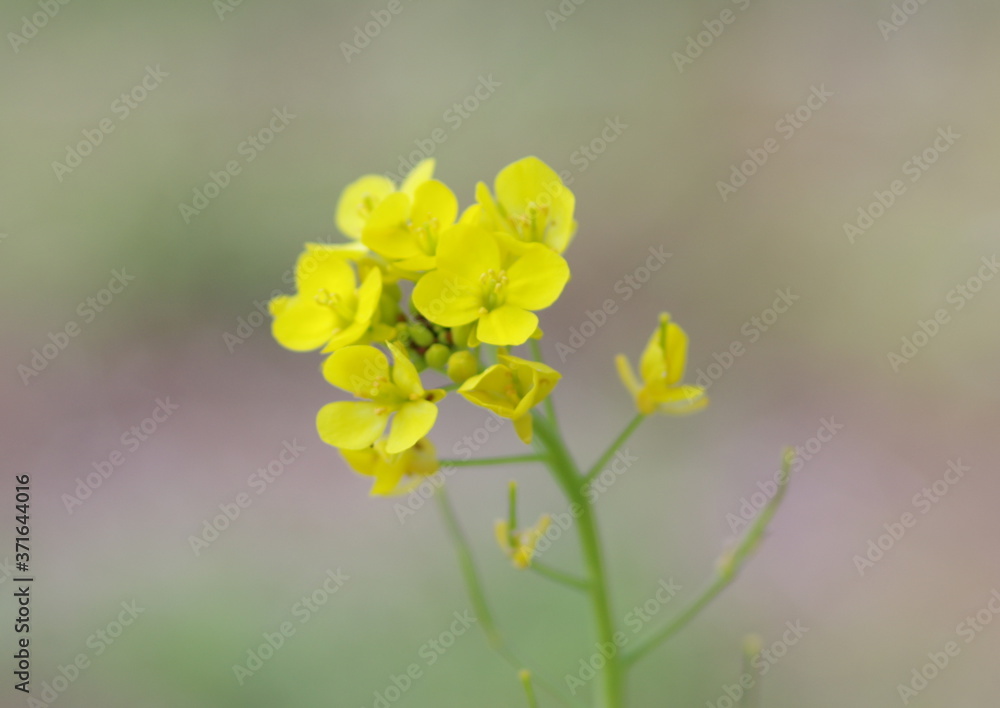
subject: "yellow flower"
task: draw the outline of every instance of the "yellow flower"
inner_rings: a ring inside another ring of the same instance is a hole
[[[458,214],[458,202],[452,191],[439,180],[423,181],[411,194],[404,191],[389,194],[372,211],[362,231],[362,242],[375,252],[394,262],[395,266],[406,271],[425,271],[435,268],[435,257],[441,232],[455,222]]]
[[[387,197],[397,191],[395,183],[383,175],[365,175],[347,186],[341,194],[337,206],[335,220],[338,227],[344,234],[353,239],[361,239],[364,227],[368,219],[377,206]],[[435,159],[426,159],[415,165],[402,182],[399,191],[412,197],[416,189],[423,183],[432,178],[435,166]]]
[[[640,385],[625,355],[617,355],[616,362],[619,374],[624,384],[634,397],[639,411],[648,415],[656,412],[679,415],[695,412],[708,404],[708,398],[704,389],[697,386],[681,384],[686,365],[688,338],[683,329],[671,320],[668,314],[662,313],[658,327],[647,344],[640,362],[640,372],[643,384]]]
[[[354,471],[375,478],[370,492],[371,496],[388,496],[405,494],[419,484],[423,478],[436,472],[440,467],[433,444],[426,438],[420,439],[411,447],[399,453],[389,454],[386,450],[386,439],[382,438],[371,447],[360,450],[341,449],[341,454]]]
[[[533,311],[547,308],[559,297],[569,278],[569,267],[563,258],[544,245],[516,243],[513,238],[493,234],[480,226],[459,223],[442,234],[437,251],[437,269],[422,276],[413,291],[413,303],[420,313],[430,321],[445,327],[454,327],[471,323],[478,324],[470,332],[469,346],[475,346],[479,341],[501,346],[523,344],[538,329],[538,318]]]
[[[297,262],[295,273],[297,294],[293,296],[278,296],[269,303],[269,310],[273,316],[272,331],[274,337],[282,346],[295,351],[306,351],[322,347],[328,352],[357,342],[372,331],[382,291],[382,275],[378,268],[370,268],[359,288],[355,272],[347,260],[357,260],[358,256],[353,250],[318,244],[307,244],[306,249]]]
[[[574,220],[575,196],[564,184],[556,172],[536,157],[526,157],[503,168],[494,181],[495,199],[486,185],[480,181],[476,189],[477,204],[462,219],[475,220],[492,231],[504,231],[524,241],[543,243],[559,253],[564,252],[575,233],[577,224]]]
[[[321,439],[334,446],[350,450],[361,450],[372,446],[389,425],[390,416],[395,414],[385,446],[385,453],[392,455],[411,448],[432,429],[437,416],[437,404],[446,394],[441,388],[425,391],[415,366],[396,343],[388,343],[395,362],[390,373],[389,361],[381,351],[371,346],[349,346],[335,352],[324,362],[323,373],[329,383],[353,394],[364,401],[341,401],[328,404],[318,412],[317,427]]]
[[[533,527],[520,531],[512,530],[508,521],[504,520],[497,520],[494,527],[496,539],[500,547],[511,559],[515,567],[522,569],[529,567],[539,541],[542,537],[550,524],[550,516],[542,515],[537,523]]]
[[[459,393],[472,403],[485,408],[502,417],[512,420],[519,438],[526,444],[531,444],[533,434],[531,409],[546,398],[553,390],[561,377],[559,373],[546,365],[512,356],[500,355],[500,363],[469,379],[458,389]]]

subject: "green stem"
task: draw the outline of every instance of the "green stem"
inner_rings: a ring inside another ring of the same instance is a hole
[[[570,573],[547,566],[538,561],[533,560],[527,568],[555,582],[563,584],[578,590],[586,592],[590,590],[590,581]]]
[[[734,581],[745,562],[757,547],[786,492],[789,478],[791,464],[794,459],[794,451],[789,448],[785,450],[783,457],[782,472],[776,492],[765,506],[737,545],[722,556],[717,564],[716,576],[708,587],[686,608],[667,625],[632,648],[623,658],[623,662],[626,667],[635,663],[674,635],[693,619],[716,597]]]
[[[538,462],[546,460],[545,455],[531,454],[528,455],[508,456],[481,458],[475,458],[466,460],[450,459],[444,459],[440,460],[441,466],[461,467],[476,466],[486,466]]]
[[[539,708],[539,707],[532,683],[532,677],[530,672],[526,670],[523,670],[518,674],[526,694],[529,708]]]
[[[474,562],[470,546],[458,522],[456,514],[443,485],[435,495],[448,535],[454,546],[465,585],[478,621],[492,647],[511,667],[520,672],[525,666],[507,646],[497,628],[492,614],[489,608]],[[583,708],[579,701],[565,694],[555,683],[536,676],[535,681],[554,698],[567,705],[577,708]]]
[[[588,471],[584,477],[584,483],[589,482],[598,475],[600,474],[604,466],[608,461],[629,438],[646,418],[645,414],[639,413],[630,422],[622,432],[611,444],[601,456]]]
[[[540,416],[535,417],[535,432],[539,442],[550,453],[549,464],[555,480],[570,502],[577,522],[576,527],[589,578],[588,588],[597,627],[598,640],[601,644],[614,646],[614,626],[596,519],[593,508],[583,491],[583,480],[558,431],[550,421]],[[623,678],[618,654],[607,659],[603,673],[603,708],[622,708]]]
[[[647,638],[625,655],[623,661],[627,667],[639,660],[679,631],[694,618],[717,596],[729,585],[730,579],[719,576],[707,587],[704,592],[678,615],[666,626],[653,635]]]

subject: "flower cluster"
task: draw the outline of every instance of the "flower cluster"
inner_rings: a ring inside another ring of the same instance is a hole
[[[271,300],[272,332],[279,344],[296,351],[320,350],[329,355],[321,368],[327,381],[356,399],[329,403],[318,412],[317,427],[321,439],[338,448],[354,471],[374,477],[372,495],[402,494],[440,467],[428,435],[436,422],[439,402],[453,389],[469,402],[510,420],[520,440],[529,445],[533,438],[532,410],[552,393],[562,375],[542,362],[515,356],[508,350],[544,336],[536,313],[557,301],[571,276],[563,254],[575,235],[575,197],[553,170],[536,157],[527,157],[500,170],[491,189],[481,181],[475,190],[476,202],[460,213],[458,201],[450,188],[434,178],[434,159],[419,162],[398,186],[385,176],[365,175],[345,188],[336,209],[335,224],[349,240],[340,244],[307,244],[295,268],[296,294]],[[618,368],[641,413],[688,413],[708,403],[702,389],[682,384],[688,337],[665,315],[641,359],[641,385],[622,356]],[[428,389],[421,378],[424,371],[436,371],[442,383]]]
[[[341,244],[307,244],[295,270],[296,294],[276,297],[270,304],[273,335],[280,344],[295,351],[319,350],[328,355],[322,373],[328,382],[356,398],[324,405],[316,418],[319,436],[339,449],[352,469],[374,477],[373,495],[401,493],[439,466],[428,436],[437,416],[437,403],[454,387],[469,402],[512,420],[519,437],[528,444],[532,438],[531,409],[549,395],[561,376],[546,365],[511,355],[508,349],[542,337],[536,312],[552,305],[566,287],[571,271],[562,255],[575,233],[575,199],[556,172],[535,157],[527,157],[499,171],[492,190],[482,182],[476,188],[476,203],[461,212],[451,188],[433,178],[435,163],[430,159],[417,164],[399,185],[378,174],[361,177],[344,189],[336,209],[335,224],[349,240]],[[433,370],[452,383],[425,389],[420,373]]]

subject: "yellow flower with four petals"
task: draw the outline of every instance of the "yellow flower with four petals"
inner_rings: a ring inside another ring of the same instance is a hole
[[[350,251],[319,244],[309,244],[297,263],[295,274],[297,294],[293,296],[277,296],[270,302],[269,309],[273,317],[272,332],[275,339],[286,348],[296,351],[307,351],[322,347],[327,352],[358,342],[369,332],[375,322],[382,290],[382,274],[378,268],[370,268],[359,288],[354,270],[348,261],[355,257]]]
[[[682,328],[671,320],[669,314],[663,312],[660,316],[659,325],[647,344],[640,361],[641,385],[637,379],[625,355],[621,354],[616,357],[616,363],[621,380],[635,399],[638,410],[644,414],[661,413],[682,415],[700,410],[708,404],[708,398],[703,387],[681,384],[685,372],[688,346],[688,337]]]
[[[438,413],[436,403],[445,397],[445,391],[439,389],[425,390],[416,368],[398,343],[388,343],[395,365],[390,369],[388,358],[376,347],[360,345],[346,347],[335,352],[324,362],[323,373],[329,383],[355,395],[360,401],[340,401],[328,404],[318,412],[317,427],[321,439],[334,446],[349,450],[360,450],[373,446],[389,425],[390,417],[394,416],[385,445],[385,453],[392,455],[410,448],[432,429]]]
[[[440,467],[433,444],[426,438],[419,439],[412,447],[395,454],[389,454],[386,450],[387,440],[384,438],[377,441],[373,446],[359,450],[340,449],[341,454],[353,470],[363,475],[374,477],[374,482],[369,494],[373,496],[393,496],[407,493],[420,483],[423,479],[437,471]]]
[[[498,364],[490,367],[483,372],[465,381],[457,391],[472,403],[487,409],[502,417],[512,420],[519,438],[526,444],[530,444],[533,436],[533,427],[531,413],[532,408],[549,396],[562,376],[557,371],[544,364],[508,355],[500,355]]]
[[[539,159],[533,156],[524,158],[507,166],[498,173],[494,183],[495,198],[485,183],[479,182],[476,189],[477,202],[462,219],[477,222],[492,231],[504,231],[526,242],[543,243],[560,254],[565,251],[575,233],[577,225],[573,218],[575,197],[555,171]]]
[[[475,323],[470,335],[470,347],[482,342],[500,346],[524,344],[538,329],[538,318],[533,311],[544,309],[556,301],[569,279],[570,273],[566,261],[552,250],[539,244],[524,244],[476,225],[459,224],[442,234],[437,250],[437,269],[422,276],[414,288],[413,303],[422,315],[432,322],[445,327],[454,327]]]

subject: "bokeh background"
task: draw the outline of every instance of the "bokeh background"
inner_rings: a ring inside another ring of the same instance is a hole
[[[362,174],[391,172],[438,129],[437,173],[468,205],[475,183],[533,153],[564,173],[577,197],[579,233],[568,255],[574,276],[561,301],[543,315],[547,354],[565,374],[556,402],[578,458],[593,460],[632,414],[611,366],[615,352],[638,355],[660,311],[668,310],[691,333],[691,379],[740,342],[744,354],[712,370],[711,406],[697,416],[648,422],[628,446],[639,460],[602,495],[598,505],[611,561],[616,612],[621,619],[670,578],[683,588],[648,629],[695,597],[732,534],[731,517],[776,470],[782,445],[813,446],[760,552],[728,594],[636,671],[630,684],[631,706],[726,706],[724,688],[739,678],[741,638],[755,631],[769,647],[796,620],[809,629],[759,680],[761,708],[901,705],[899,686],[952,640],[962,651],[909,705],[996,706],[1000,625],[964,635],[959,623],[986,607],[1000,580],[996,475],[1000,280],[969,283],[1000,249],[997,5],[978,2],[556,2],[461,3],[441,0],[348,2],[40,3],[15,0],[1,8],[0,293],[2,300],[3,559],[13,560],[13,475],[32,477],[32,695],[82,653],[91,663],[57,697],[58,706],[167,708],[369,706],[413,662],[423,674],[392,706],[516,706],[525,704],[513,672],[471,631],[429,666],[425,646],[469,606],[439,518],[430,504],[400,522],[392,501],[368,499],[368,485],[315,437],[314,412],[335,394],[317,374],[320,357],[283,351],[254,312],[280,289],[304,241],[337,240],[331,217],[340,188]],[[521,481],[524,518],[565,507],[541,468],[465,469],[448,480],[504,633],[529,666],[561,684],[593,650],[586,602],[541,578],[515,572],[492,543],[492,522],[503,513],[507,482]],[[296,633],[242,686],[232,669],[286,620]],[[453,400],[433,435],[444,454],[484,421]],[[562,363],[554,348],[610,297],[619,311]],[[4,706],[28,705],[11,684],[13,583],[4,571]],[[253,501],[208,547],[195,554],[190,539],[243,492]],[[770,138],[779,147],[744,185],[722,199],[718,184]],[[180,208],[233,159],[242,169],[199,214],[185,218]],[[873,567],[858,569],[857,557],[907,511],[916,520]],[[333,570],[350,579],[303,624],[293,611]],[[901,365],[888,357],[941,308],[949,320]],[[906,188],[862,235],[844,232],[896,179]],[[102,122],[115,128],[69,172],[53,166]],[[659,246],[671,257],[639,290],[615,288]],[[114,472],[80,504],[66,505],[79,482],[118,451]],[[24,375],[36,353],[73,322],[80,330],[36,375]],[[951,460],[972,469],[933,504],[913,499],[942,478]],[[289,444],[305,448],[270,485],[251,479]],[[268,125],[275,109],[294,116],[263,150],[240,145]],[[126,436],[166,399],[178,408],[142,441]],[[764,331],[756,326],[780,289],[799,298]],[[99,638],[132,600],[145,611],[109,643]],[[574,539],[565,536],[546,555],[567,569],[579,563]],[[483,454],[515,453],[520,445],[508,429],[491,437]],[[815,90],[830,94],[792,130],[787,120]],[[125,111],[119,98],[158,70],[143,101]],[[485,99],[463,117],[452,107],[492,81]],[[119,295],[101,295],[116,271],[134,277]],[[830,420],[842,427],[822,445],[811,438]],[[391,17],[362,48],[357,33]]]

